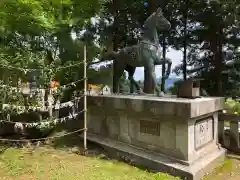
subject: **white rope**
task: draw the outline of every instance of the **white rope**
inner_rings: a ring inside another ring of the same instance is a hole
[[[35,127],[39,125],[50,125],[51,123],[55,125],[60,122],[61,123],[62,123],[75,118],[82,113],[86,111],[84,110],[81,111],[77,113],[71,114],[68,116],[62,118],[58,118],[48,121],[43,121],[30,123],[26,122],[17,122],[5,120],[0,120],[0,123],[5,123],[16,124],[21,126],[24,125],[26,127]]]
[[[32,106],[26,106],[14,105],[10,104],[2,103],[2,109],[13,108],[14,108],[18,111],[20,110],[24,111],[28,110],[29,111],[45,111],[49,110],[46,108],[45,110],[43,107],[37,106],[36,107]],[[66,107],[70,107],[74,106],[74,102],[77,101],[78,101],[84,97],[84,95],[76,98],[74,98],[74,99],[67,102],[61,103],[56,103],[53,107],[53,108],[58,109],[60,109]]]
[[[78,129],[78,130],[63,134],[63,135],[54,136],[43,138],[27,139],[17,139],[19,140],[15,139],[1,139],[0,137],[0,141],[13,142],[22,142],[37,141],[42,141],[46,140],[59,138],[75,134],[76,133],[83,131],[84,131],[88,130],[84,128],[80,129]]]
[[[76,83],[80,82],[85,80],[85,78],[83,78],[81,79],[76,81],[63,85],[58,86],[57,88],[64,88],[62,89],[68,88],[66,87],[73,85],[71,86],[76,86]],[[21,92],[21,90],[23,88],[19,87],[15,87],[7,85],[0,85],[0,87],[4,87],[2,88],[6,87],[12,89],[10,90],[14,90],[18,92]],[[36,91],[45,90],[56,90],[56,88],[50,87],[48,88],[44,88],[33,90],[31,91],[35,91],[36,93]]]
[[[43,71],[43,69],[37,69],[21,68],[17,67],[3,64],[0,64],[0,66],[4,67],[8,69],[13,69],[21,71],[25,72],[23,73],[38,71]],[[73,67],[78,66],[84,63],[83,60],[82,62],[73,64],[71,65],[60,67],[56,67],[56,68],[54,67],[50,67],[48,68],[52,68],[48,70],[51,71],[53,68],[57,70],[58,71],[64,69],[70,68]]]

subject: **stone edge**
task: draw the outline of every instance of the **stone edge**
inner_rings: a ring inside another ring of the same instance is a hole
[[[133,97],[129,96],[127,97],[123,97],[119,96],[118,98],[115,96],[110,96],[97,95],[93,96],[89,96],[89,105],[99,106],[106,106],[111,109],[122,110],[131,110],[137,113],[142,112],[154,115],[155,116],[162,116],[167,115],[167,116],[171,115],[183,118],[184,119],[189,119],[199,117],[203,115],[212,113],[223,109],[224,98],[220,97],[214,97],[203,99],[192,99],[186,100],[180,99],[177,101],[167,101],[167,99],[161,101],[159,98],[158,100],[142,98],[141,96],[137,97],[137,96]],[[161,109],[161,111],[158,110]]]
[[[224,106],[224,98],[222,97],[213,97],[211,98],[213,99],[200,102],[202,101],[194,101],[191,103],[190,104],[190,118],[193,118],[205,115],[205,114],[209,114],[215,112],[223,110]]]

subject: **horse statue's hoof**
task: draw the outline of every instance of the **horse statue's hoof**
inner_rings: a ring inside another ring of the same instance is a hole
[[[162,92],[158,92],[157,95],[159,97],[164,97],[165,93],[164,95],[164,92],[160,91]]]
[[[139,91],[138,89],[138,94],[141,95],[145,95],[145,94],[141,88]]]

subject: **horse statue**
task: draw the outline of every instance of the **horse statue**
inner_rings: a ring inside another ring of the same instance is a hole
[[[164,17],[161,8],[158,8],[156,12],[152,13],[146,20],[144,23],[143,35],[141,40],[138,44],[131,46],[126,47],[122,49],[117,52],[113,51],[105,53],[101,58],[100,61],[112,60],[114,61],[113,70],[113,93],[119,93],[119,81],[125,69],[128,73],[128,78],[130,82],[130,92],[133,93],[133,84],[140,93],[141,90],[139,84],[135,81],[133,76],[137,67],[144,67],[145,71],[148,76],[152,78],[154,84],[154,88],[159,96],[163,95],[163,92],[160,91],[160,89],[156,83],[155,69],[155,65],[168,64],[167,71],[165,75],[165,79],[169,77],[171,71],[171,67],[172,63],[170,59],[161,59],[161,47],[160,45],[157,31],[164,30],[169,30],[171,26],[170,22]]]

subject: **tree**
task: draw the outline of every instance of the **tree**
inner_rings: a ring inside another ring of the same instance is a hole
[[[74,81],[78,80],[83,77],[83,65],[70,68],[64,68],[60,70],[55,67],[67,66],[78,63],[83,60],[83,46],[87,44],[88,52],[88,61],[92,61],[94,56],[96,56],[98,49],[94,43],[88,38],[83,39],[83,35],[78,34],[80,31],[84,30],[89,23],[91,18],[100,10],[101,1],[95,0],[86,1],[68,0],[41,0],[19,0],[17,1],[1,1],[0,12],[1,17],[0,24],[0,52],[1,78],[4,82],[2,83],[12,86],[18,86],[19,78],[22,81],[34,81],[38,85],[45,88],[48,88],[50,79],[55,79],[60,80],[62,85]],[[76,41],[71,38],[73,33],[77,34]],[[24,68],[43,69],[41,70],[24,70]],[[80,89],[84,88],[82,82],[78,84]],[[1,90],[6,91],[6,89]]]
[[[201,77],[205,79],[202,84],[212,95],[223,95],[226,91],[229,76],[224,75],[222,72],[227,68],[225,64],[224,56],[225,52],[234,47],[238,47],[239,45],[237,36],[233,35],[232,30],[236,26],[237,20],[236,12],[237,12],[239,7],[238,2],[233,1],[223,2],[219,1],[218,3],[214,2],[204,1],[189,1],[188,12],[188,23],[187,21],[188,33],[187,39],[188,45],[187,66],[191,67],[191,69],[187,69],[187,72],[190,77]],[[185,67],[182,63],[174,70],[179,73]],[[177,42],[174,35],[172,43],[178,50],[177,44],[173,41]],[[204,46],[200,47],[201,42]],[[181,30],[181,26],[177,28]],[[180,47],[182,46],[180,42]],[[221,84],[225,84],[224,86]]]

